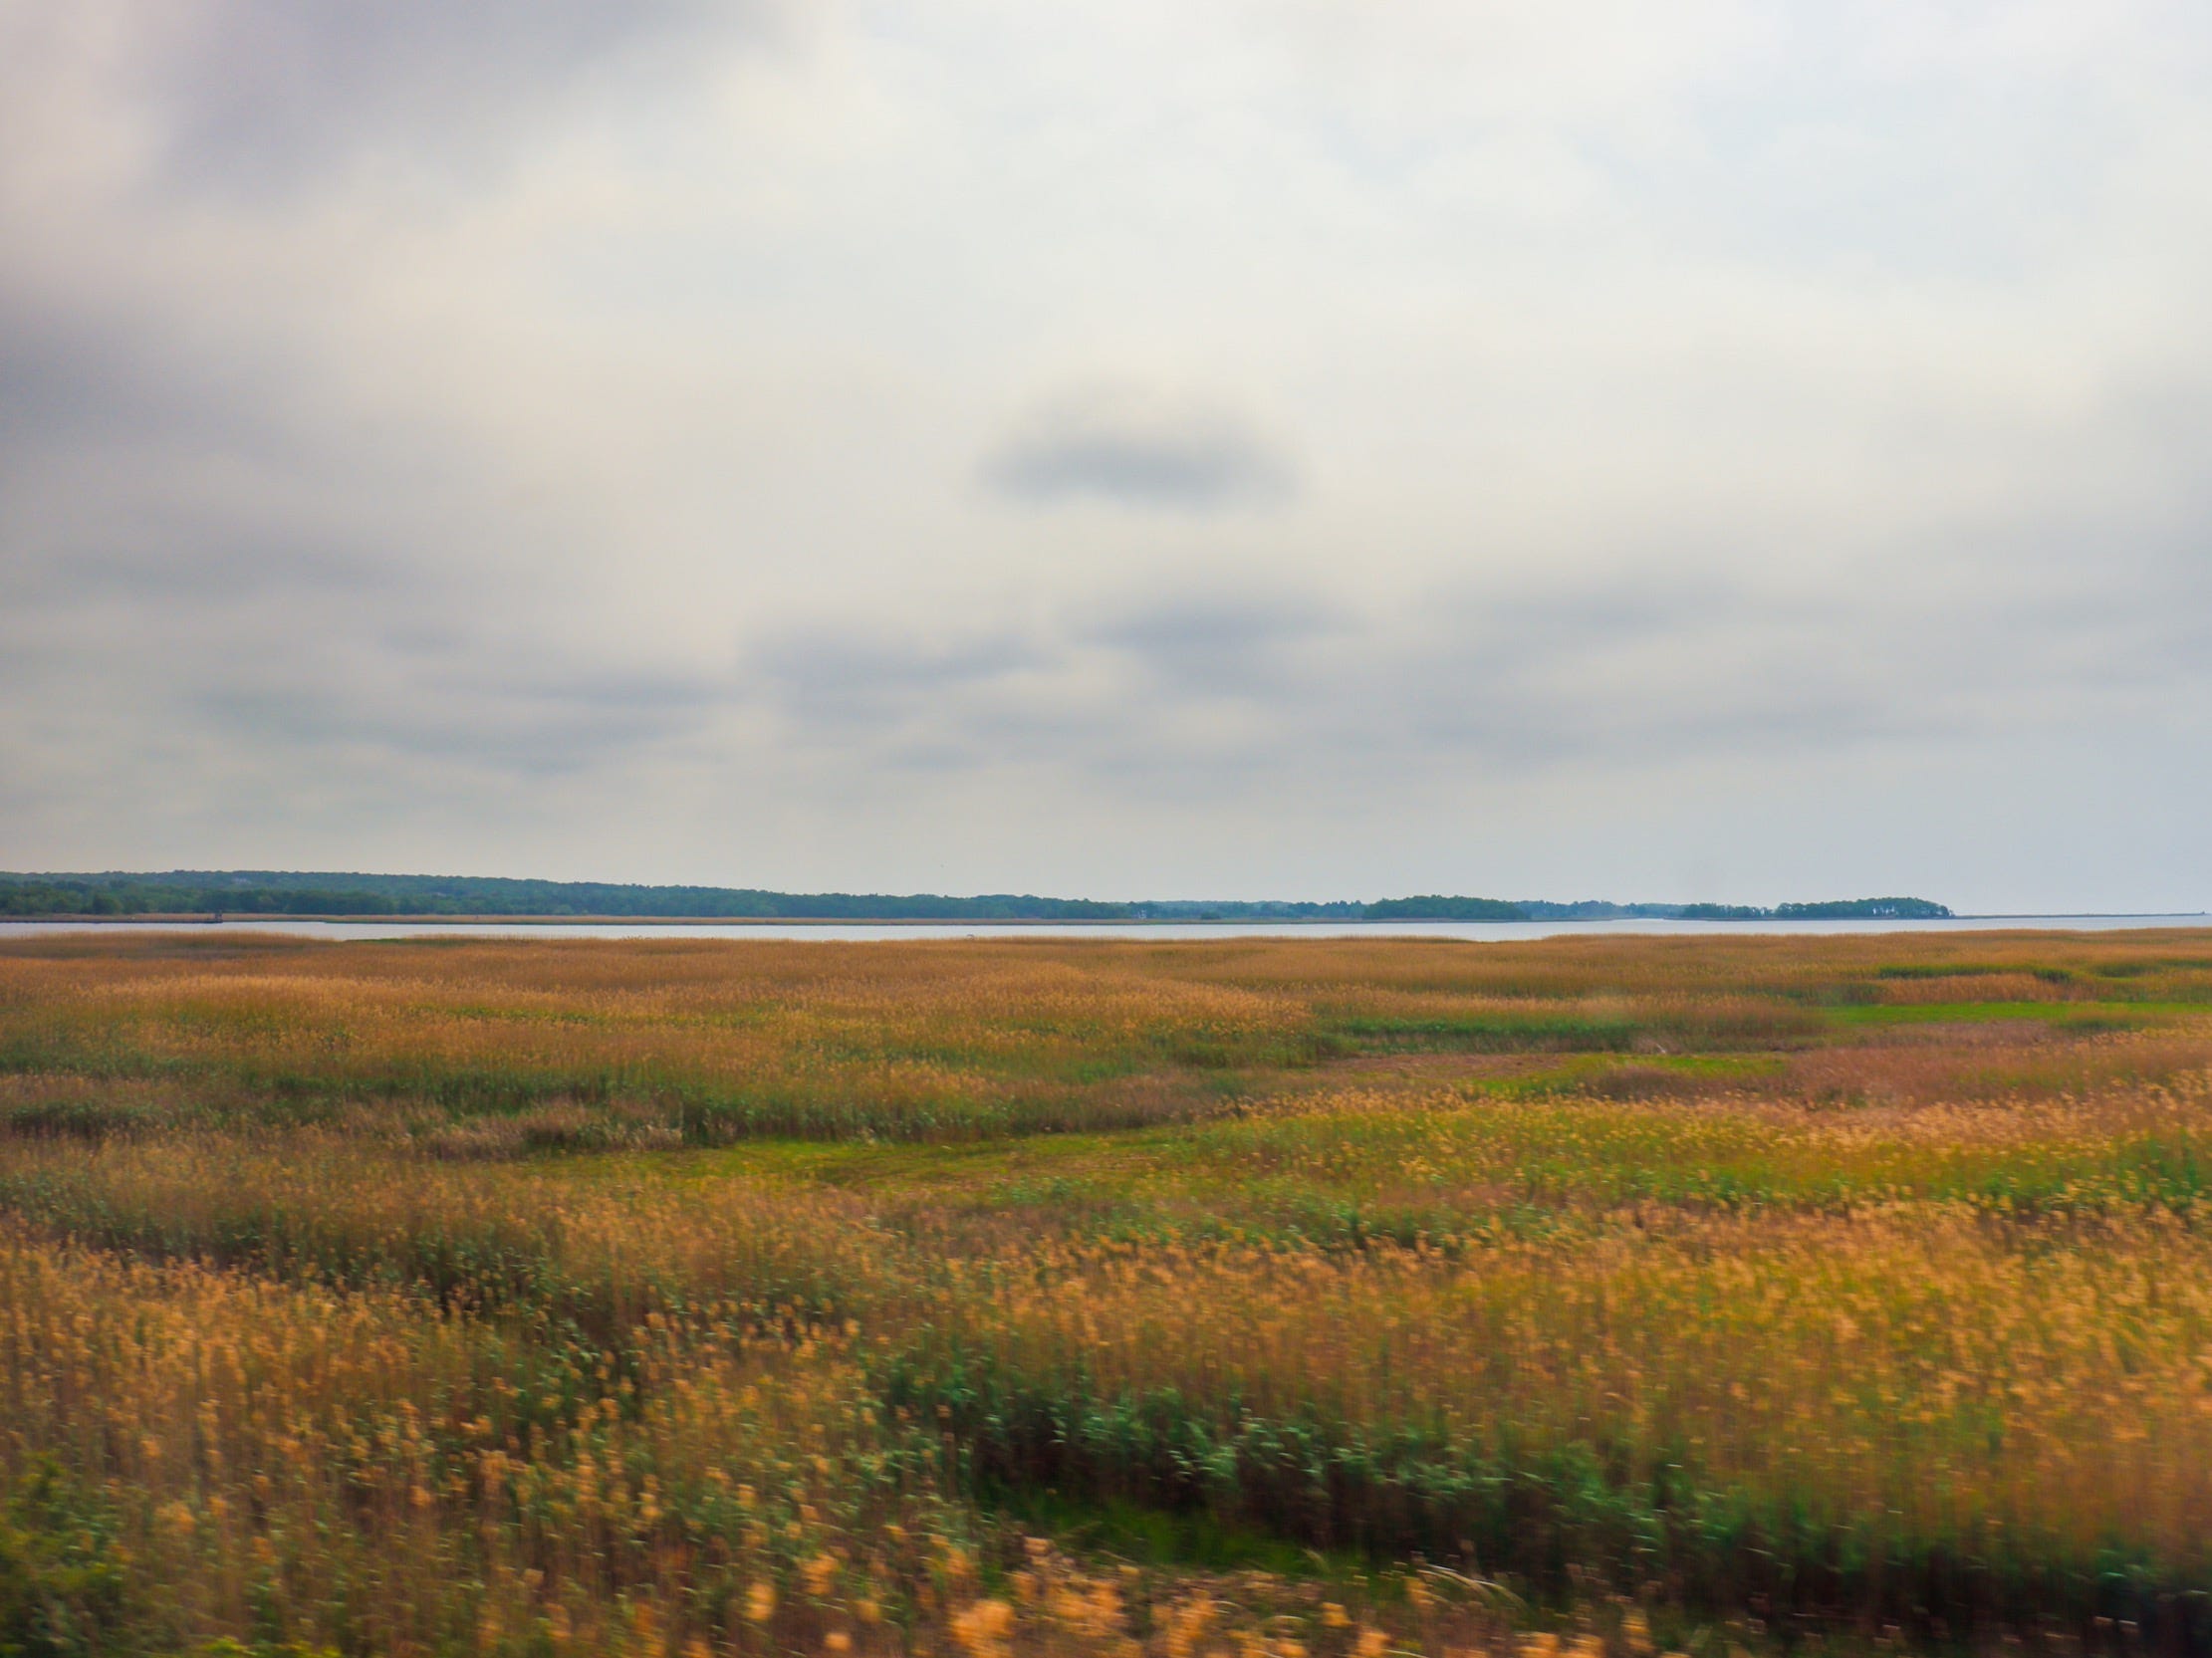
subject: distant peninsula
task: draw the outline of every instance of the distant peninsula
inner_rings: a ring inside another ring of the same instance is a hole
[[[0,918],[243,917],[369,917],[716,920],[887,922],[1138,922],[1557,921],[1638,918],[1755,921],[1769,919],[1942,919],[1954,913],[1943,904],[1912,897],[1880,897],[1761,906],[1703,903],[1515,900],[1434,894],[1366,901],[1189,900],[1108,901],[1002,894],[959,896],[928,894],[789,893],[758,889],[345,872],[180,870],[157,873],[0,873]]]

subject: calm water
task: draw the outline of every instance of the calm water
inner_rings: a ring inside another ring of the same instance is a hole
[[[1833,920],[1729,922],[1634,919],[1607,921],[1497,922],[986,924],[976,923],[863,924],[775,922],[641,923],[392,922],[229,919],[219,923],[0,922],[0,939],[42,934],[127,931],[158,926],[163,930],[274,932],[340,941],[438,936],[618,939],[719,937],[855,941],[1026,937],[1193,940],[1251,937],[1413,937],[1504,942],[1597,934],[1641,934],[1665,936],[1738,936],[1749,933],[1836,934],[1910,932],[1964,932],[2023,928],[2089,931],[2212,925],[2212,916],[2197,914],[2101,916],[1986,916],[1937,921]]]

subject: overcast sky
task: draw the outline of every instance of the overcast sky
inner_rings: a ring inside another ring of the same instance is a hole
[[[1106,896],[1367,896],[1424,891],[1757,901],[1910,890],[1976,909],[2201,908],[2212,902],[2212,21],[2202,0],[0,0],[0,868],[271,866]]]

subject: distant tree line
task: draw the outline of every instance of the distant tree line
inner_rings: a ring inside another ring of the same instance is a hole
[[[1130,918],[1133,905],[1004,894],[967,897],[834,893],[796,894],[747,889],[527,880],[496,877],[444,877],[275,872],[175,872],[167,875],[108,874],[39,876],[0,875],[0,915],[241,914],[484,916],[853,920],[1106,920]]]
[[[1427,895],[1373,902],[1364,906],[1363,919],[1375,920],[1525,921],[1532,918],[1526,906],[1511,901],[1461,896]]]
[[[1844,918],[1930,919],[1949,917],[1953,912],[1946,906],[1914,897],[1882,897],[1851,900],[1779,904],[1774,912],[1777,917],[1790,919]]]
[[[1948,907],[1922,899],[1899,897],[1784,904],[1771,909],[1745,905],[1520,901],[1436,894],[1374,901],[1193,900],[1097,901],[1008,894],[983,895],[796,893],[714,887],[296,871],[173,871],[165,873],[0,874],[0,916],[284,915],[324,917],[440,916],[895,921],[1512,921],[1645,917],[1720,920],[1948,917]]]
[[[269,887],[219,888],[71,877],[0,877],[0,916],[121,916],[154,914],[244,914],[330,916],[370,916],[406,913],[405,907],[384,894],[364,890]]]
[[[1591,899],[1567,903],[1522,899],[1517,905],[1533,920],[1600,920],[1641,918],[1722,921],[1777,919],[1940,919],[1953,917],[1953,910],[1940,903],[1910,896],[1787,903],[1773,907],[1705,902],[1679,903],[1640,902],[1622,903]]]

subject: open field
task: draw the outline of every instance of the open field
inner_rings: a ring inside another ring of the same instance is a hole
[[[0,946],[0,1653],[1052,1653],[1184,1658],[1567,1651],[1729,1658],[1743,1648],[2212,1652],[2212,933],[1545,941],[468,942],[330,945],[241,935],[67,936]]]

